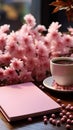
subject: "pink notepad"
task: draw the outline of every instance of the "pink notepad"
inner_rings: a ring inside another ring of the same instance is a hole
[[[12,85],[1,87],[0,88],[0,110],[3,114],[5,117],[9,122],[22,119],[26,118],[31,117],[47,114],[51,112],[56,111],[60,109],[60,106],[52,99],[36,86],[32,83],[30,82],[26,83],[14,85]]]

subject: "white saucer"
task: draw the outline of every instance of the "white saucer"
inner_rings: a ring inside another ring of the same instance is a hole
[[[69,92],[73,92],[73,85],[71,88],[71,85],[69,90],[69,86],[65,86],[65,90],[63,86],[63,89],[62,86],[58,87],[59,88],[54,87],[53,83],[54,81],[53,77],[51,76],[49,77],[45,79],[44,78],[43,84],[45,87],[51,90],[60,92],[64,92],[68,93]]]

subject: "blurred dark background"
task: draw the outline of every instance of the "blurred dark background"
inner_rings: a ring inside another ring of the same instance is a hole
[[[60,11],[56,13],[52,14],[52,12],[54,8],[53,6],[49,6],[49,5],[52,1],[56,1],[54,0],[0,0],[0,26],[4,24],[10,24],[11,30],[18,30],[22,25],[24,21],[23,20],[23,16],[29,13],[32,13],[36,19],[37,20],[37,24],[42,24],[46,26],[46,28],[48,28],[50,24],[54,21],[54,22],[58,21],[61,25],[62,23],[62,26],[60,30],[65,32],[66,30],[67,32],[67,27],[72,26],[73,28],[73,22],[68,22],[66,15],[64,11],[65,10]]]

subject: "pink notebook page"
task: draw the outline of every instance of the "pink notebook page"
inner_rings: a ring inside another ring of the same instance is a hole
[[[13,121],[29,117],[31,117],[45,114],[46,113],[50,113],[50,112],[59,110],[60,106],[52,99],[36,86],[33,83],[29,82],[27,83],[19,84],[15,85],[11,85],[2,87],[0,87],[0,110],[8,121]]]

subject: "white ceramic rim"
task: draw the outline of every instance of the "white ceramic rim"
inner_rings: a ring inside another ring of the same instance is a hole
[[[55,63],[52,61],[59,60],[64,60],[64,59],[73,61],[73,58],[71,57],[54,57],[56,58],[52,58],[50,61],[50,63],[55,65],[58,66],[63,66],[61,65],[66,66],[73,66],[73,63],[69,64],[68,63],[66,64],[61,64]]]

